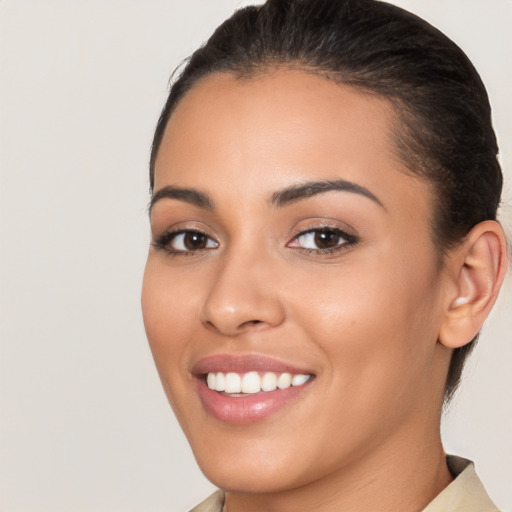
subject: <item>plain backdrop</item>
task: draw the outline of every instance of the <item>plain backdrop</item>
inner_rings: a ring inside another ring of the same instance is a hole
[[[140,288],[149,235],[146,206],[149,201],[147,167],[152,132],[167,92],[167,81],[174,68],[208,37],[213,28],[238,7],[250,3],[237,0],[0,0],[0,456],[0,510],[4,512],[185,511],[213,489],[201,474],[164,397],[145,338],[140,311]],[[510,277],[467,369],[462,389],[443,422],[446,450],[473,458],[490,494],[504,510],[512,511],[512,289]],[[502,221],[512,233],[512,132],[512,3],[508,0],[396,0],[399,4],[428,19],[460,44],[474,62],[488,86],[507,184]]]

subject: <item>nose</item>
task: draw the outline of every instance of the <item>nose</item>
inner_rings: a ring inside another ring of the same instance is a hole
[[[267,266],[262,258],[246,258],[239,254],[239,257],[231,257],[218,263],[212,283],[200,313],[200,320],[208,328],[226,336],[236,336],[249,330],[277,327],[284,321],[285,311],[279,297],[278,289],[275,285],[276,276],[268,264]]]

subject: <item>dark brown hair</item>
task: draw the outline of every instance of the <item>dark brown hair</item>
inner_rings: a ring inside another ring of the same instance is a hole
[[[194,52],[172,87],[156,128],[150,160],[150,185],[153,190],[155,161],[168,120],[178,102],[202,77],[220,72],[242,77],[255,75],[275,66],[287,66],[319,74],[338,83],[354,86],[386,98],[393,104],[397,115],[393,135],[397,153],[411,172],[420,176],[432,184],[435,192],[434,217],[432,224],[433,237],[442,254],[461,241],[472,227],[482,221],[496,218],[502,187],[502,174],[497,158],[498,148],[491,121],[491,111],[486,90],[477,72],[463,51],[446,36],[420,18],[393,5],[375,0],[268,0],[264,5],[242,8],[217,28],[205,45]],[[476,338],[468,344],[453,351],[445,389],[445,400],[449,401],[459,383],[465,359],[476,342]]]

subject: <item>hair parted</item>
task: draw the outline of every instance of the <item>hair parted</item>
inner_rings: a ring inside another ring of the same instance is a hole
[[[318,74],[338,83],[352,86],[384,97],[393,104],[396,115],[393,134],[396,152],[410,171],[432,184],[435,197],[432,234],[441,254],[461,241],[471,228],[481,221],[495,219],[501,196],[502,174],[497,158],[498,148],[491,120],[491,109],[485,88],[475,68],[461,49],[441,32],[420,18],[400,8],[378,0],[268,0],[264,5],[241,8],[217,28],[206,44],[194,52],[173,84],[155,131],[150,160],[150,187],[154,187],[155,162],[168,120],[177,104],[200,79],[213,73],[228,73],[240,78],[255,76],[276,67],[285,66]],[[445,401],[449,401],[458,386],[465,360],[476,342],[476,338],[468,344],[454,350],[445,386]]]

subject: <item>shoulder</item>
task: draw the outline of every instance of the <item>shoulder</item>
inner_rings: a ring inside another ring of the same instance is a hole
[[[447,456],[447,460],[448,466],[454,477],[452,483],[445,488],[422,512],[499,512],[499,510],[494,504],[488,495],[482,483],[476,473],[473,462],[463,458],[454,456]]]
[[[222,512],[224,504],[224,494],[222,491],[218,490],[194,508],[189,511],[192,512]]]

